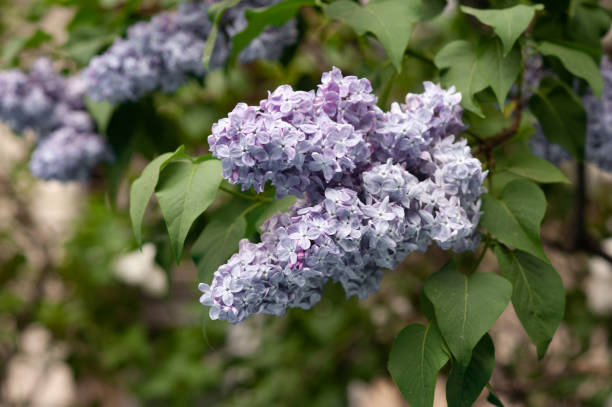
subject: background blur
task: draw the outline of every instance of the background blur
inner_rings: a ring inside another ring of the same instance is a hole
[[[332,64],[349,73],[370,78],[377,95],[390,94],[386,101],[401,100],[408,91],[422,91],[421,81],[435,79],[435,69],[417,56],[406,58],[404,69],[390,90],[381,87],[393,70],[377,42],[357,38],[347,26],[327,20],[313,9],[304,9],[299,16],[301,42],[278,62],[263,61],[216,70],[203,81],[189,83],[173,95],[156,94],[138,103],[95,107],[106,123],[109,141],[119,154],[115,164],[99,168],[89,185],[35,181],[26,167],[33,137],[17,137],[0,124],[0,406],[232,406],[249,407],[304,406],[397,407],[405,405],[386,371],[387,356],[396,333],[408,323],[425,321],[418,308],[422,280],[446,261],[449,255],[434,249],[424,255],[412,254],[398,270],[387,273],[379,293],[364,301],[346,300],[340,286],[328,285],[322,301],[310,311],[290,310],[285,318],[257,316],[237,326],[208,320],[208,310],[198,303],[197,272],[190,258],[174,265],[158,208],[151,204],[145,222],[145,244],[139,252],[131,231],[128,213],[129,185],[151,158],[185,143],[192,154],[206,153],[206,138],[213,123],[227,114],[237,102],[257,103],[271,89],[286,82],[299,89],[312,89]],[[550,204],[542,233],[550,259],[561,274],[568,295],[566,315],[545,358],[538,363],[536,353],[510,306],[493,328],[497,364],[491,384],[507,406],[612,406],[612,176],[587,166],[585,196],[579,200],[571,185],[545,186]],[[142,0],[0,0],[0,65],[26,68],[41,54],[52,58],[57,69],[71,75],[81,69],[92,56],[103,50],[131,24],[172,6],[178,1]],[[451,6],[441,17],[420,26],[410,43],[426,55],[433,55],[442,43],[469,22],[456,18]],[[584,214],[589,234],[601,241],[607,259],[573,249],[572,228],[578,211]],[[444,382],[440,381],[435,405],[444,406]],[[570,162],[561,168],[575,182],[575,170]],[[485,258],[482,268],[497,266],[494,259]],[[208,219],[204,219],[188,239],[192,241]]]

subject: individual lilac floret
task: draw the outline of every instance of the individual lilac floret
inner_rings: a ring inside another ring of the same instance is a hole
[[[45,137],[37,146],[32,155],[29,165],[31,173],[38,178],[45,180],[53,179],[61,181],[86,181],[97,164],[102,161],[110,158],[110,152],[101,138],[94,134],[80,133],[73,129],[65,127],[54,132]]]
[[[208,142],[213,155],[222,161],[224,177],[234,184],[240,184],[245,190],[253,186],[257,192],[262,192],[267,181],[275,186],[279,198],[290,194],[300,196],[307,192],[312,199],[321,198],[327,186],[354,187],[356,176],[368,166],[371,149],[366,140],[375,127],[381,112],[375,105],[376,99],[367,80],[350,76],[344,77],[336,67],[330,72],[323,75],[322,82],[317,92],[294,91],[289,85],[280,86],[256,107],[241,103],[225,118],[214,124]]]
[[[473,158],[465,140],[456,140],[454,133],[462,130],[460,95],[428,83],[423,95],[408,95],[405,106],[394,104],[390,113],[382,113],[375,105],[376,99],[367,80],[343,76],[336,68],[323,76],[317,92],[298,92],[282,85],[257,107],[239,104],[229,116],[215,125],[209,143],[214,155],[222,160],[224,175],[232,182],[261,191],[268,180],[283,194],[304,195],[286,214],[276,214],[263,225],[262,243],[241,242],[239,252],[217,270],[210,285],[201,283],[201,303],[210,307],[210,317],[237,323],[256,313],[282,315],[291,307],[309,308],[319,301],[323,287],[329,281],[340,282],[348,296],[363,298],[377,291],[384,269],[395,269],[411,251],[425,251],[431,243],[458,252],[475,249],[480,242],[477,227],[480,217],[480,195],[485,192],[482,183],[486,175],[477,159]]]
[[[189,77],[203,77],[207,72],[202,63],[203,50],[212,26],[208,14],[209,2],[185,2],[180,4],[176,12],[163,12],[157,15],[149,22],[140,22],[129,28],[126,39],[120,38],[103,54],[92,59],[83,74],[89,96],[96,101],[120,102],[138,99],[151,92],[159,89],[167,93],[172,93],[188,81]],[[258,58],[274,59],[279,57],[284,47],[295,42],[297,38],[297,30],[294,21],[282,27],[269,27],[240,54],[241,60],[246,61]],[[210,62],[210,70],[215,69],[223,65],[229,55],[231,36],[245,28],[247,23],[243,11],[253,3],[258,7],[273,4],[277,0],[261,0],[257,2],[244,2],[226,11],[213,51]]]

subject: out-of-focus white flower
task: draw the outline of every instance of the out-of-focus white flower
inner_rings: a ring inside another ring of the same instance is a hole
[[[61,407],[71,405],[75,402],[75,384],[73,374],[69,366],[64,362],[65,352],[62,346],[51,343],[51,332],[40,326],[31,326],[24,331],[19,341],[20,351],[9,360],[7,367],[7,376],[2,388],[3,399],[11,404],[25,404],[35,407]]]
[[[128,284],[140,286],[149,294],[155,296],[161,296],[165,294],[168,282],[164,271],[155,263],[156,247],[151,243],[144,244],[141,250],[130,252],[118,258],[115,263],[113,269],[114,275],[120,280]]]
[[[594,257],[589,260],[589,276],[585,281],[585,291],[587,299],[587,304],[591,311],[599,315],[608,315],[612,314],[612,268],[606,260],[600,257]],[[608,242],[603,245],[607,245],[609,250],[603,249],[608,253],[612,242]]]

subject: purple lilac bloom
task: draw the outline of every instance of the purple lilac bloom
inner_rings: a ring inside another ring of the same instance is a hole
[[[101,138],[94,134],[88,133],[81,133],[74,129],[67,127],[63,127],[47,136],[40,141],[32,154],[29,166],[32,174],[38,178],[46,180],[53,179],[61,181],[87,181],[90,174],[99,162],[110,159],[110,154],[108,149]]]
[[[200,283],[201,303],[210,307],[210,318],[238,323],[255,313],[282,315],[291,307],[308,309],[320,300],[323,287],[328,281],[340,282],[347,295],[362,299],[377,291],[385,269],[394,269],[413,251],[425,251],[431,243],[458,252],[475,249],[480,242],[476,229],[480,216],[480,196],[484,191],[482,183],[486,175],[477,159],[472,157],[465,140],[455,140],[455,134],[462,131],[460,95],[428,82],[422,95],[408,95],[404,105],[394,104],[391,112],[384,113],[377,108],[368,80],[343,75],[335,68],[323,76],[317,92],[299,92],[282,85],[256,108],[241,104],[225,119],[216,124],[209,139],[213,154],[222,160],[225,176],[232,182],[260,190],[268,179],[284,194],[293,193],[302,197],[287,213],[274,215],[264,225],[260,244],[241,240],[239,251],[214,273],[212,284]]]
[[[207,72],[202,63],[202,55],[212,24],[208,16],[209,1],[205,2],[186,2],[179,4],[177,12],[163,12],[157,15],[149,22],[140,22],[129,28],[126,39],[120,38],[103,54],[92,59],[83,73],[88,95],[95,101],[121,102],[131,100],[136,100],[153,91],[159,89],[167,93],[172,93],[187,81],[189,77],[203,77]],[[279,57],[285,46],[295,43],[297,36],[295,20],[282,27],[269,27],[242,52],[239,57],[244,62],[262,58],[275,59]],[[223,65],[229,55],[231,36],[244,29],[247,23],[244,12],[247,7],[271,5],[276,0],[245,1],[227,11],[214,47],[210,63],[211,70]]]
[[[257,192],[262,192],[267,181],[276,187],[278,198],[288,195],[302,196],[306,191],[312,198],[321,198],[328,186],[356,187],[356,176],[369,165],[371,148],[366,138],[371,135],[382,112],[375,104],[377,100],[368,81],[351,76],[344,77],[336,67],[330,72],[323,74],[322,83],[316,92],[295,91],[288,85],[280,86],[257,106],[248,106],[244,103],[238,104],[228,117],[215,124],[208,139],[211,152],[222,161],[224,177],[234,184],[240,184],[245,190],[253,186]]]
[[[604,80],[604,87],[600,100],[589,91],[582,98],[587,117],[587,128],[585,144],[585,161],[595,164],[601,169],[607,171],[612,171],[612,63],[607,55],[601,59],[600,70]],[[536,133],[529,141],[531,149],[535,154],[552,162],[558,164],[564,161],[571,160],[571,155],[561,146],[548,140],[538,122],[536,126]],[[526,66],[525,76],[533,79],[530,89],[537,88],[540,79],[544,76],[553,74],[543,68],[541,55],[537,54],[531,59],[537,62]],[[532,91],[527,94],[532,95]]]
[[[41,179],[56,179],[62,181],[85,180],[90,172],[100,161],[110,159],[108,150],[101,138],[94,134],[95,126],[85,107],[84,98],[85,86],[80,76],[65,78],[57,74],[48,59],[41,58],[34,63],[28,74],[14,69],[0,72],[0,119],[6,122],[13,132],[21,133],[29,129],[37,133],[38,143],[30,164],[32,174]]]

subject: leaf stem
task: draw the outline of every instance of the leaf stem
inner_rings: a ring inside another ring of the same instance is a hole
[[[486,253],[490,245],[490,242],[488,238],[487,240],[486,238],[484,247],[470,273],[471,274],[475,273],[476,272]]]
[[[242,199],[260,202],[271,202],[275,201],[271,198],[268,198],[259,196],[255,196],[236,191],[233,190],[224,186],[225,185],[221,185],[220,184],[219,189],[229,194]]]
[[[422,61],[435,67],[436,66],[433,59],[425,54],[419,51],[413,49],[407,48],[405,51],[405,55],[413,57]]]
[[[245,209],[239,216],[239,217],[243,217],[245,216],[254,209],[260,206],[265,202],[257,202],[250,206]]]

